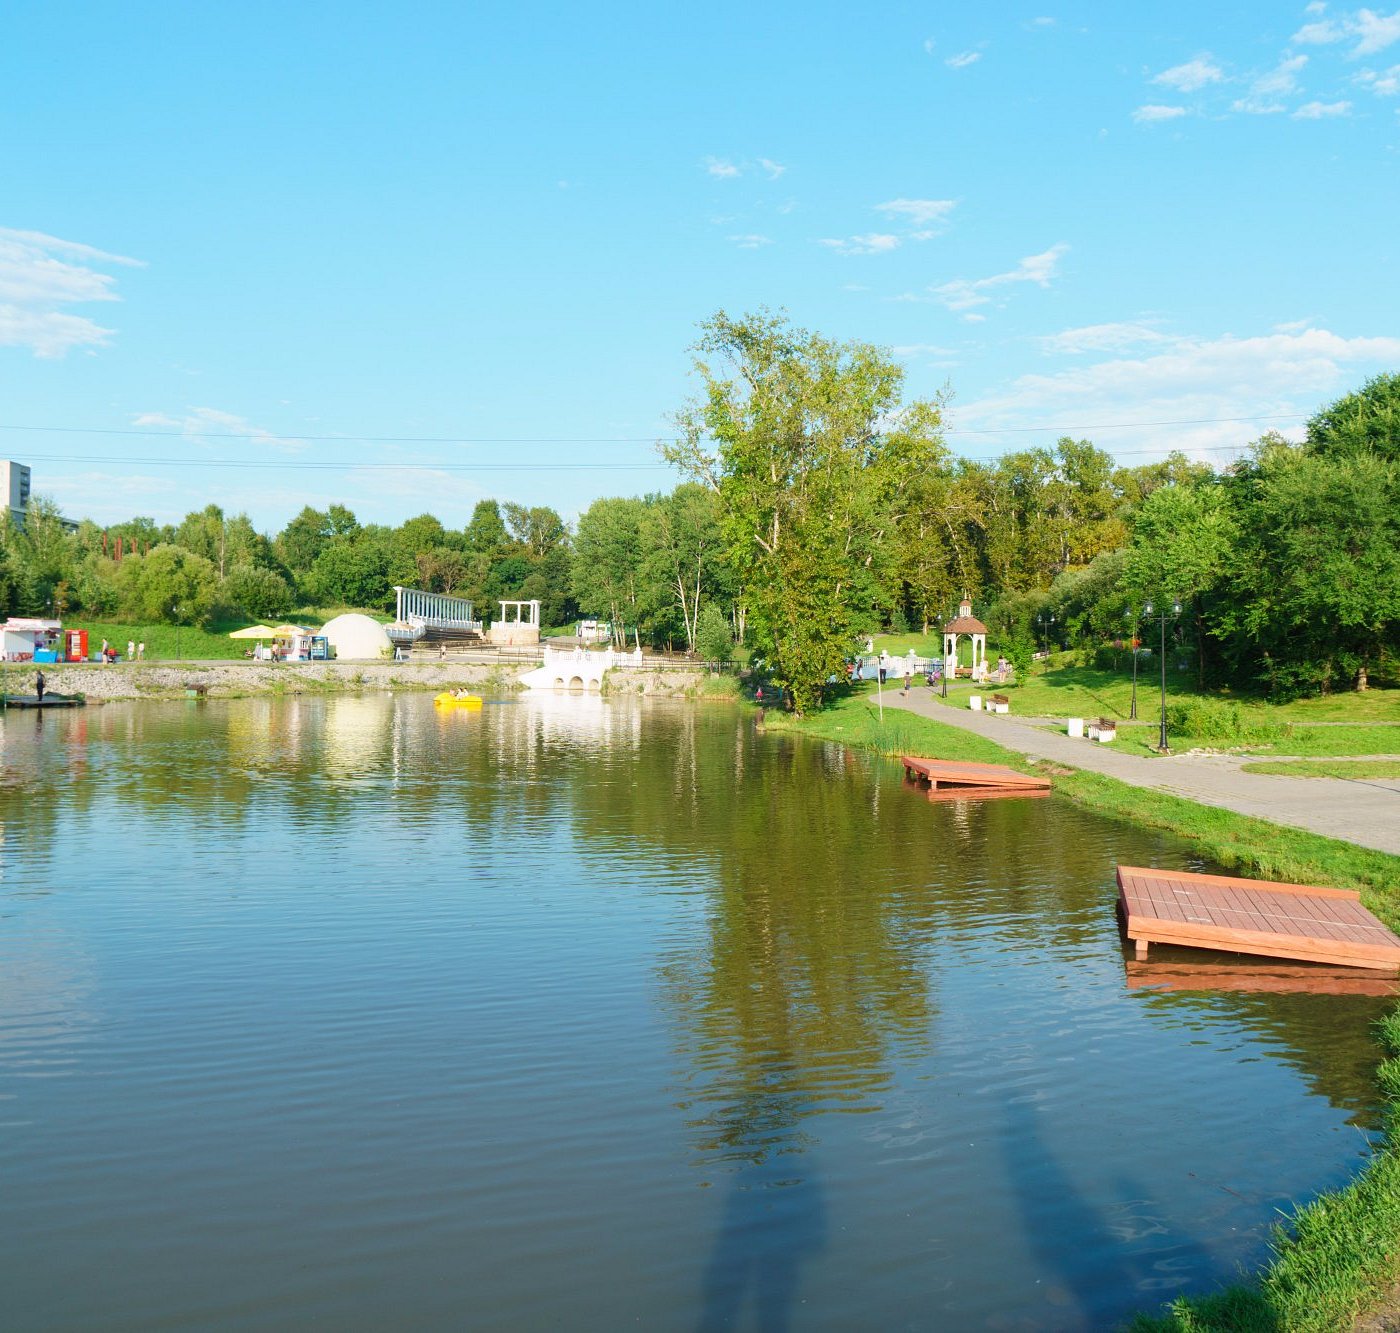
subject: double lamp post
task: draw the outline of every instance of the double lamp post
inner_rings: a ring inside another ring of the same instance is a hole
[[[1137,655],[1138,641],[1136,635],[1137,623],[1155,618],[1159,620],[1160,634],[1159,656],[1161,688],[1158,750],[1163,753],[1167,752],[1168,746],[1166,707],[1166,674],[1165,627],[1167,619],[1179,617],[1181,610],[1180,601],[1174,599],[1169,610],[1165,608],[1155,611],[1151,601],[1145,603],[1140,613],[1136,615],[1131,609],[1124,614],[1130,623],[1130,645],[1133,661],[1133,682],[1130,709],[1130,720],[1137,720],[1137,687],[1138,665]]]

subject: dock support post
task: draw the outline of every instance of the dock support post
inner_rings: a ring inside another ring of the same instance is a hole
[[[1137,961],[1146,961],[1148,957],[1149,942],[1145,939],[1139,938],[1135,940],[1135,957]]]

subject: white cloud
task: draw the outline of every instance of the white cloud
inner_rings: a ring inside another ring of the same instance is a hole
[[[1400,9],[1387,16],[1377,14],[1368,9],[1360,9],[1352,20],[1354,33],[1360,38],[1351,55],[1358,56],[1373,54],[1390,46],[1400,39]]]
[[[280,436],[250,422],[242,416],[207,407],[191,407],[182,415],[176,416],[159,412],[149,412],[136,415],[131,422],[132,426],[162,428],[162,432],[178,432],[184,438],[194,443],[223,445],[229,442],[242,442],[297,450],[305,447],[304,441],[293,438]]]
[[[1303,45],[1320,45],[1336,43],[1345,39],[1346,31],[1343,25],[1333,20],[1324,20],[1302,26],[1291,38],[1292,44]]]
[[[944,62],[949,68],[960,69],[968,67],[981,59],[981,52],[967,51],[948,57]]]
[[[1055,276],[1059,261],[1068,250],[1068,245],[1060,243],[1041,253],[1021,259],[1015,269],[977,280],[956,279],[931,288],[932,297],[951,311],[961,313],[989,303],[994,298],[990,294],[1006,286],[1027,282],[1047,288]]]
[[[1356,42],[1348,54],[1353,58],[1374,54],[1400,41],[1400,9],[1387,16],[1365,7],[1352,13],[1304,25],[1292,36],[1292,43],[1299,45],[1326,45],[1349,41]]]
[[[740,248],[752,250],[761,248],[773,243],[773,239],[763,234],[750,233],[746,234],[730,235],[727,239]]]
[[[1299,86],[1297,76],[1308,63],[1308,58],[1305,54],[1282,59],[1274,69],[1255,78],[1251,86],[1251,92],[1260,95],[1282,95],[1295,92]]]
[[[1312,0],[1304,7],[1304,12],[1311,15],[1319,15],[1325,12],[1327,6],[1324,0]]]
[[[912,238],[920,241],[930,239],[946,228],[949,216],[956,205],[956,200],[941,200],[899,198],[875,205],[875,210],[893,221],[903,222],[917,229],[911,233]]]
[[[1355,82],[1374,94],[1380,96],[1394,96],[1400,93],[1400,63],[1381,72],[1368,69],[1360,71],[1355,77]]]
[[[707,174],[718,179],[733,179],[755,170],[762,170],[770,180],[776,180],[786,172],[787,166],[774,160],[767,158],[737,162],[732,159],[710,155],[703,159],[702,165]]]
[[[846,238],[827,238],[818,240],[818,244],[835,250],[839,253],[849,255],[867,255],[887,253],[898,248],[901,240],[897,235],[877,233],[870,233]]]
[[[923,43],[923,49],[926,54],[932,55],[936,47],[936,40],[933,38],[926,38]]]
[[[1348,115],[1352,104],[1348,101],[1340,101],[1332,103],[1325,103],[1314,101],[1303,105],[1293,112],[1292,119],[1319,119],[1336,117]]]
[[[1165,453],[1178,448],[1189,454],[1242,445],[1271,428],[1286,430],[1285,420],[1241,421],[1221,418],[1306,417],[1323,401],[1363,375],[1392,367],[1400,358],[1400,337],[1346,337],[1310,326],[1297,332],[1276,332],[1254,337],[1166,338],[1150,344],[1142,355],[1109,359],[1048,374],[1022,375],[1001,392],[963,405],[954,427],[992,431],[1034,426],[1047,430],[1081,430],[1105,448]],[[980,438],[978,447],[989,451],[1027,438],[1019,435]],[[1098,432],[1092,428],[1121,423],[1190,423],[1166,425],[1140,425]]]
[[[1031,19],[1028,26],[1035,27],[1048,27],[1055,26],[1057,22],[1055,18],[1046,16],[1042,16]]]
[[[104,346],[114,332],[83,316],[64,312],[63,305],[118,301],[114,276],[99,271],[96,265],[145,266],[140,261],[34,231],[0,228],[0,346],[26,347],[41,358],[61,357],[73,348]]]
[[[1207,53],[1182,64],[1170,68],[1154,76],[1151,82],[1185,93],[1193,92],[1224,79],[1224,71],[1213,62]]]
[[[1186,115],[1187,111],[1184,107],[1155,104],[1149,104],[1138,107],[1133,113],[1133,120],[1138,123],[1153,123],[1177,118]]]
[[[1036,340],[1047,353],[1060,355],[1084,353],[1090,351],[1123,351],[1135,347],[1165,343],[1171,341],[1170,337],[1143,323],[1117,322],[1071,328]]]
[[[957,350],[939,345],[923,343],[895,345],[891,350],[897,356],[903,358],[945,358],[957,355]]]

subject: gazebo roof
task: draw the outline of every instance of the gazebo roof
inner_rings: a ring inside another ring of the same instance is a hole
[[[944,633],[974,633],[987,634],[987,628],[981,621],[969,615],[959,615],[943,625]]]

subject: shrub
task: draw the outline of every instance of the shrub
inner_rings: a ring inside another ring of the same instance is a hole
[[[1217,744],[1256,744],[1277,741],[1290,734],[1291,728],[1283,724],[1252,716],[1237,704],[1201,699],[1186,699],[1169,702],[1167,709],[1168,728],[1174,733]]]
[[[695,642],[698,654],[706,661],[717,662],[730,660],[733,648],[733,640],[728,620],[718,605],[710,601],[701,607],[696,628]]]

